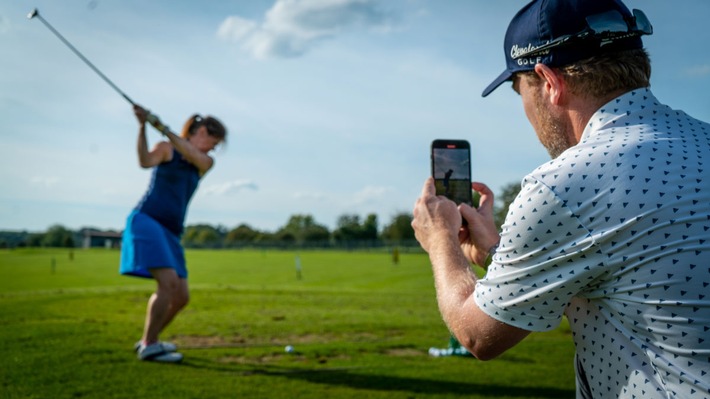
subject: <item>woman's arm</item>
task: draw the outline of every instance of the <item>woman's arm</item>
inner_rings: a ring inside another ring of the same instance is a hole
[[[138,105],[134,105],[134,113],[139,123],[139,131],[137,143],[137,149],[139,164],[142,168],[150,168],[172,159],[172,149],[169,143],[165,142],[158,142],[153,149],[149,151],[147,141],[145,123],[146,121],[147,111]]]
[[[163,135],[165,136],[179,153],[189,162],[193,164],[198,169],[200,176],[204,175],[212,167],[214,162],[213,158],[196,147],[189,141],[182,138],[169,131]]]
[[[162,124],[158,117],[143,110],[143,123],[147,120],[167,138],[172,145],[186,160],[194,165],[198,170],[200,176],[204,175],[213,165],[213,158],[209,156],[206,152],[198,148],[189,141],[175,134],[166,126]]]

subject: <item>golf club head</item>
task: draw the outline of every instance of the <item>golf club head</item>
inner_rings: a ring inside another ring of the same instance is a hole
[[[39,12],[37,8],[34,8],[27,16],[28,19],[32,19],[36,16],[39,15]]]

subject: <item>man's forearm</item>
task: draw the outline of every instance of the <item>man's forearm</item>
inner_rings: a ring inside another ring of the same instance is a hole
[[[446,241],[435,251],[430,252],[430,259],[433,271],[439,309],[445,322],[453,334],[461,333],[462,321],[465,317],[464,310],[464,305],[473,293],[476,282],[476,277],[457,242]]]

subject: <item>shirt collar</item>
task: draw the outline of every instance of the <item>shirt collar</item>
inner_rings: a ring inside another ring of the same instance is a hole
[[[647,111],[659,106],[660,104],[649,88],[639,88],[628,92],[610,101],[597,110],[590,119],[582,135],[582,141],[593,132],[598,131],[610,127],[620,127],[624,125],[624,118],[633,114]]]

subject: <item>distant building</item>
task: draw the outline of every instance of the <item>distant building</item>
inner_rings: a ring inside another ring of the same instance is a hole
[[[83,248],[94,248],[101,247],[109,249],[114,248],[121,248],[122,233],[118,232],[108,231],[86,230],[84,231]]]

